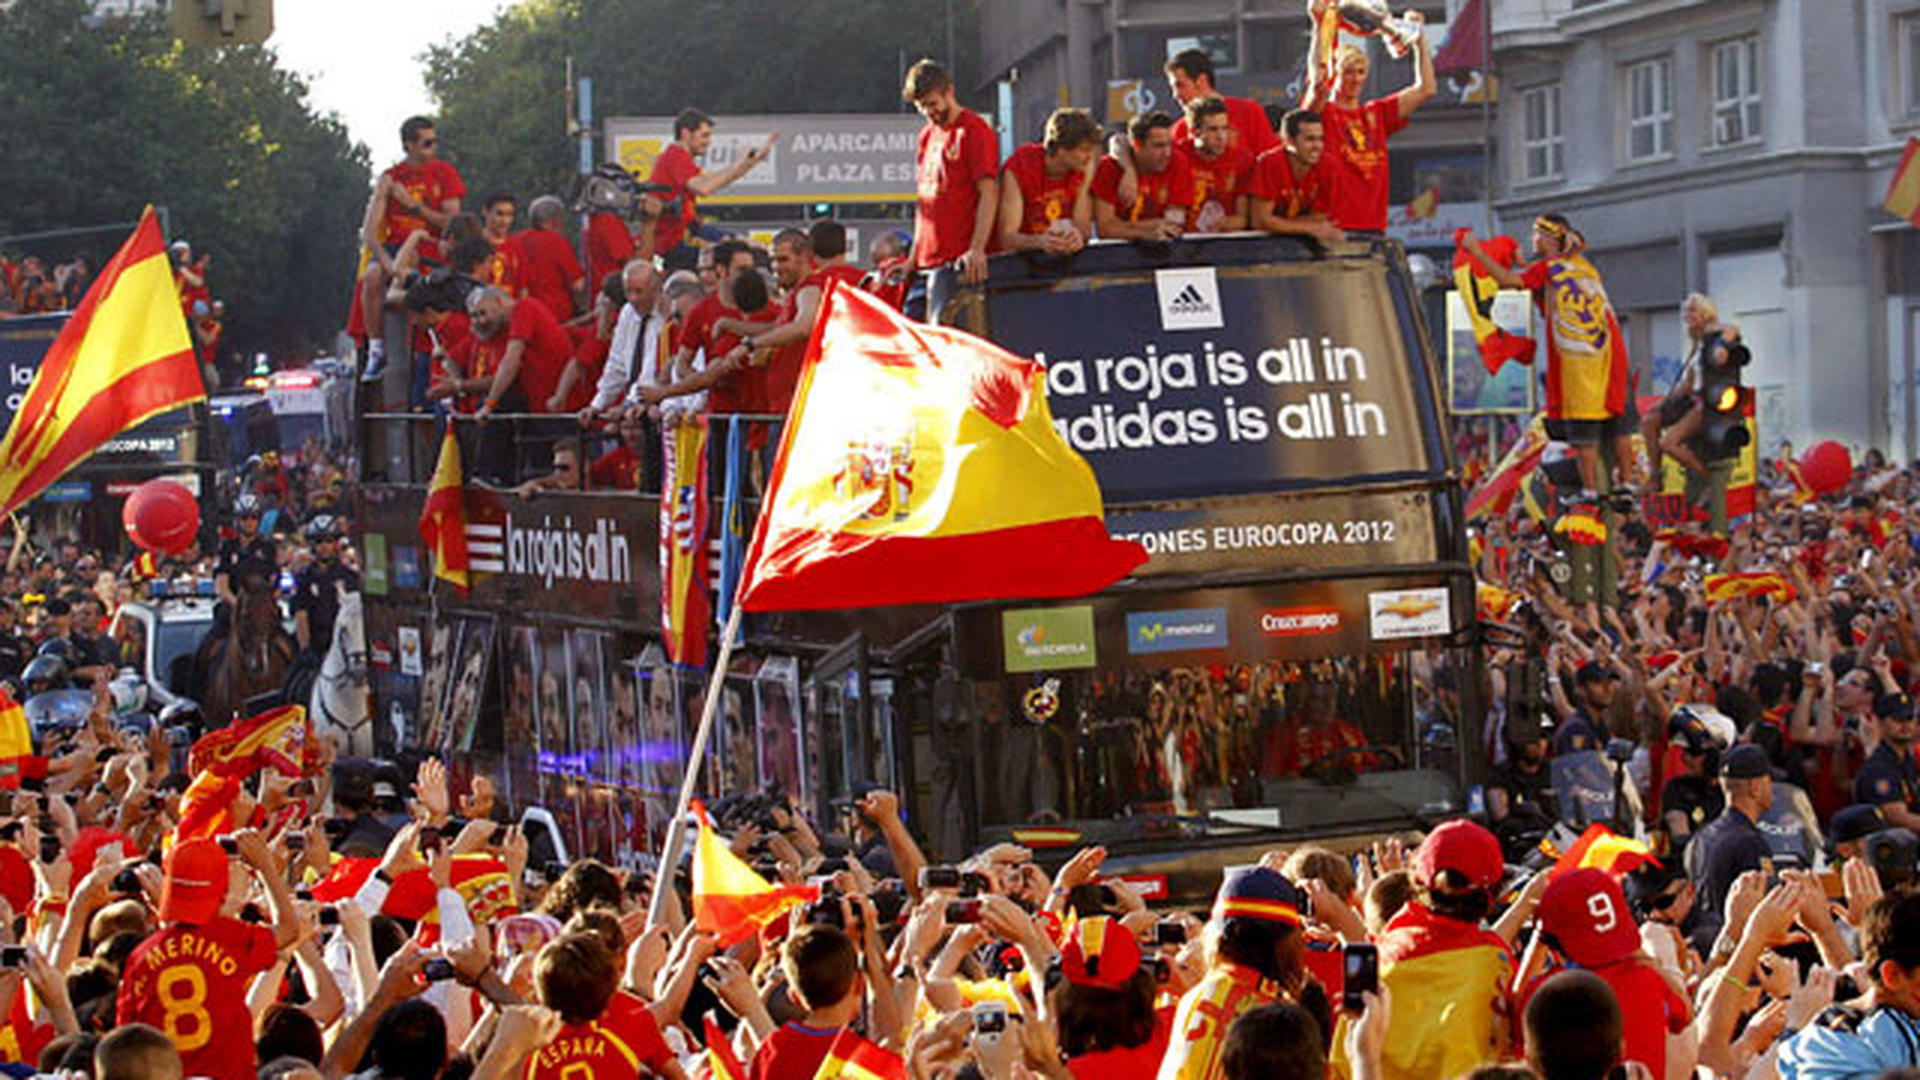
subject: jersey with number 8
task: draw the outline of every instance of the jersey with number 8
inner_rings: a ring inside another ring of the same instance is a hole
[[[117,1002],[117,1023],[146,1023],[168,1034],[182,1054],[186,1075],[211,1077],[215,1080],[251,1080],[257,1069],[251,1022],[245,1003],[247,989],[254,977],[275,963],[278,953],[272,930],[223,917],[201,927],[173,925],[144,941],[129,958]]]

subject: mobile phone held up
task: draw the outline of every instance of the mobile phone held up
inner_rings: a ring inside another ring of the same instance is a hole
[[[1343,952],[1343,1011],[1350,1016],[1357,1016],[1366,1009],[1363,995],[1378,992],[1378,950],[1371,943],[1354,943],[1345,946]]]

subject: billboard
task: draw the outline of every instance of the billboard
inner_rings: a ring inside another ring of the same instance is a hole
[[[918,135],[925,122],[915,113],[898,114],[811,114],[716,116],[712,142],[700,165],[709,172],[724,169],[777,134],[772,154],[723,191],[698,201],[706,206],[742,206],[831,202],[910,202],[916,199],[915,157]],[[612,117],[606,121],[604,143],[608,160],[617,162],[644,180],[650,175],[657,157],[673,142],[673,117]]]
[[[6,377],[4,399],[0,404],[0,431],[4,431],[10,424],[34,378],[42,358],[66,323],[70,313],[62,312],[16,318],[0,321],[0,372]]]

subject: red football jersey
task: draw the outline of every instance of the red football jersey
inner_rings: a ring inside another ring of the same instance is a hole
[[[1395,98],[1381,98],[1355,109],[1346,109],[1330,103],[1321,108],[1327,146],[1321,164],[1329,173],[1327,212],[1332,223],[1346,230],[1384,231],[1387,224],[1389,190],[1388,137],[1406,126]]]
[[[436,158],[417,166],[404,161],[391,167],[386,174],[394,183],[405,190],[411,199],[437,210],[442,208],[447,200],[463,197],[467,191],[456,169],[449,163]],[[431,233],[435,231],[425,219],[402,209],[395,200],[388,198],[381,225],[380,238],[382,244],[396,248],[416,229]]]
[[[696,214],[695,196],[686,187],[687,181],[700,174],[701,170],[688,151],[676,142],[666,148],[656,160],[648,179],[650,183],[669,185],[673,193],[660,197],[664,203],[679,199],[680,213],[676,215],[663,213],[655,224],[655,254],[663,256],[681,244]]]
[[[1041,143],[1027,143],[1018,148],[1006,160],[1003,175],[1019,185],[1022,194],[1023,212],[1019,232],[1031,235],[1045,234],[1055,220],[1072,217],[1074,204],[1086,174],[1075,169],[1060,177],[1049,176],[1046,169],[1046,151]]]
[[[573,284],[584,276],[571,244],[561,235],[545,229],[527,229],[514,234],[508,242],[518,253],[516,284],[518,295],[538,300],[563,323],[575,315]]]
[[[1185,158],[1192,173],[1193,193],[1189,211],[1189,225],[1192,231],[1201,232],[1219,231],[1217,223],[1221,218],[1234,213],[1241,198],[1247,195],[1254,162],[1252,155],[1231,144],[1218,158],[1208,159],[1193,148],[1191,143],[1179,143],[1177,153]]]
[[[1093,197],[1113,205],[1121,219],[1135,222],[1163,217],[1169,208],[1191,208],[1193,201],[1193,182],[1191,169],[1183,155],[1176,151],[1172,155],[1166,168],[1157,173],[1138,172],[1137,196],[1130,205],[1120,205],[1118,188],[1124,170],[1118,160],[1111,157],[1102,158],[1095,172],[1091,188]]]
[[[1247,192],[1253,198],[1273,202],[1273,212],[1277,217],[1290,218],[1308,216],[1324,210],[1326,183],[1323,159],[1303,175],[1296,174],[1289,151],[1283,145],[1260,155],[1256,161]]]
[[[128,959],[117,999],[117,1024],[145,1023],[167,1034],[180,1050],[187,1075],[224,1080],[253,1080],[257,1067],[252,1020],[246,1005],[247,990],[255,977],[278,961],[278,949],[271,929],[221,917],[202,927],[172,925],[144,941]]]
[[[979,196],[978,181],[997,176],[999,161],[997,136],[981,116],[963,108],[953,125],[944,128],[929,122],[920,132],[916,160],[918,198],[915,223],[915,259],[919,268],[940,267],[965,255],[971,247]]]

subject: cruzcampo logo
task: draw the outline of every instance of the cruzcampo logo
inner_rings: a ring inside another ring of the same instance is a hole
[[[1092,607],[1085,605],[1067,607],[1007,610],[1002,614],[1005,666],[1008,673],[1093,668],[1097,661]]]

